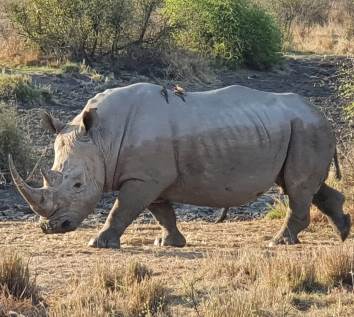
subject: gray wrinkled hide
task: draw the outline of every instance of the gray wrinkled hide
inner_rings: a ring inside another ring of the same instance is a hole
[[[106,91],[90,100],[81,113],[67,126],[47,114],[43,117],[47,127],[57,134],[55,145],[55,158],[51,173],[46,175],[43,189],[32,189],[21,179],[10,159],[10,169],[16,186],[34,210],[48,220],[40,225],[45,233],[62,233],[76,229],[80,223],[94,208],[102,191],[119,191],[119,199],[112,208],[105,224],[97,236],[89,242],[90,246],[104,248],[120,248],[120,236],[144,208],[149,208],[163,229],[163,236],[157,240],[157,245],[185,246],[186,240],[176,227],[176,219],[171,202],[220,207],[238,206],[256,198],[276,182],[289,197],[289,211],[283,226],[270,244],[299,243],[298,235],[310,222],[309,209],[313,202],[329,219],[342,240],[346,240],[351,228],[350,216],[343,213],[344,195],[324,184],[332,160],[335,155],[335,139],[327,121],[321,113],[296,94],[279,94],[263,92],[239,86],[233,86],[206,92],[187,93],[183,99],[167,91],[169,103],[161,93],[161,86],[142,83]],[[50,180],[50,175],[60,175],[59,181]]]
[[[301,127],[298,132],[311,128],[316,134],[323,134],[320,139],[302,140],[310,143],[317,155],[303,161],[305,174],[309,164],[322,164],[317,160],[323,160],[324,164],[323,175],[319,175],[318,188],[326,176],[328,164],[333,156],[335,143],[327,122],[319,112],[305,102],[303,98],[295,94],[277,94],[258,91],[240,86],[233,86],[206,92],[188,93],[185,103],[180,98],[171,95],[169,104],[160,95],[161,87],[151,84],[136,84],[131,86],[109,90],[91,99],[84,110],[90,107],[97,107],[97,114],[101,121],[99,128],[103,143],[100,147],[104,152],[106,159],[106,178],[105,191],[118,190],[126,180],[135,179],[163,184],[164,189],[159,197],[170,201],[215,207],[238,206],[253,199],[266,190],[275,182],[285,162],[292,135],[297,133],[293,122],[300,121]],[[307,154],[298,152],[299,159]],[[324,149],[321,139],[326,139]]]

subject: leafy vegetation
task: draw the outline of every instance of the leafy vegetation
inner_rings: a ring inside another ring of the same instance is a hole
[[[273,18],[263,9],[244,0],[229,1],[214,0],[189,2],[184,0],[137,0],[131,1],[113,0],[102,2],[97,0],[83,1],[30,0],[11,2],[6,8],[8,16],[28,41],[35,43],[42,52],[54,56],[91,60],[96,58],[109,56],[115,60],[120,56],[120,64],[135,65],[131,61],[142,60],[146,63],[164,63],[173,43],[172,38],[177,41],[177,46],[196,51],[200,54],[214,58],[229,66],[244,64],[258,68],[267,68],[278,61],[281,47],[281,35]]]
[[[2,73],[0,76],[0,100],[4,100],[6,101],[11,100],[15,100],[21,102],[29,102],[45,100],[46,101],[50,100],[51,97],[49,89],[33,85],[30,77],[25,75],[17,74],[10,74]]]
[[[14,107],[8,105],[0,102],[0,171],[3,172],[8,170],[8,155],[9,153],[13,154],[16,164],[22,172],[30,170],[33,164],[34,156],[30,147],[27,137],[24,133],[22,129],[19,128],[19,117]]]
[[[32,82],[31,78],[28,76],[20,74],[10,74],[2,73],[0,76],[0,100],[8,101],[9,100],[14,100],[22,102],[26,101],[29,102],[39,100],[43,100],[47,101],[51,99],[51,94],[49,89],[45,87],[35,86]]]
[[[29,40],[37,44],[41,51],[60,57],[66,56],[78,59],[106,55],[117,56],[136,46],[142,46],[157,45],[164,36],[168,29],[158,15],[158,10],[162,3],[162,0],[137,0],[131,1],[113,0],[105,1],[91,0],[87,1],[79,0],[61,1],[49,0],[12,1],[7,7],[7,12],[10,19],[16,24],[20,31]]]
[[[345,107],[345,111],[348,118],[350,119],[354,119],[354,61],[353,59],[352,63],[344,67],[342,71],[340,91],[341,95],[348,101],[348,105]]]
[[[275,63],[279,60],[279,52],[281,49],[281,34],[273,18],[260,8],[252,5],[243,0],[229,0],[225,1],[219,0],[199,0],[191,2],[184,0],[166,0],[166,13],[170,18],[173,24],[177,30],[174,34],[177,41],[181,46],[189,48],[207,56],[212,56],[227,65],[232,67],[242,64],[257,68],[266,68]]]

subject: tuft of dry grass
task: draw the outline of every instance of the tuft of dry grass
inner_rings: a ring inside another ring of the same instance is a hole
[[[37,288],[34,280],[31,278],[28,267],[28,262],[26,265],[22,258],[16,253],[9,252],[2,255],[2,259],[0,261],[0,291],[3,295],[7,297],[11,296],[18,299],[24,299],[22,298],[32,299],[33,302],[38,302],[39,297]]]
[[[20,74],[10,74],[2,73],[0,76],[0,100],[17,100],[22,102],[27,101],[41,100],[48,101],[51,99],[51,93],[49,87],[40,87],[33,84],[31,79],[29,76]]]
[[[198,83],[204,85],[206,85],[217,82],[216,74],[212,68],[210,64],[210,60],[195,53],[188,52],[180,49],[175,48],[168,51],[164,52],[164,63],[167,65],[164,71],[164,75],[167,80],[171,79],[179,81],[183,80],[184,85],[187,82],[193,83]]]
[[[29,270],[28,263],[24,262],[23,258],[18,255],[14,250],[3,252],[0,262],[0,316],[9,316],[10,311],[21,314],[21,316],[36,317],[45,316],[45,308],[41,302],[41,299],[39,289],[36,284],[35,278],[32,278]]]
[[[289,209],[289,201],[287,197],[284,200],[280,199],[276,199],[275,204],[268,207],[270,207],[265,217],[270,220],[275,219],[281,219],[285,218]]]
[[[209,286],[209,291],[202,304],[203,316],[284,316],[289,315],[300,316],[304,305],[309,305],[311,299],[327,292],[329,294],[339,292],[346,286],[353,290],[353,283],[354,247],[343,246],[338,248],[322,248],[306,254],[297,254],[287,251],[272,253],[256,250],[244,250],[235,254],[226,254],[218,257],[212,256],[204,260],[205,271],[204,279],[215,281]],[[325,316],[332,308],[328,307],[328,310],[321,311]],[[329,295],[328,306],[334,300]]]
[[[302,52],[310,52],[320,54],[335,54],[339,55],[354,54],[354,36],[348,32],[347,26],[334,22],[327,23],[329,24],[308,26],[298,23],[292,28],[292,34],[291,49]]]
[[[316,276],[318,281],[327,288],[338,286],[345,284],[350,286],[354,292],[354,247],[339,247],[335,249],[329,249],[325,248],[320,252],[316,256]]]
[[[49,316],[120,316],[124,317],[149,316],[161,315],[165,310],[166,302],[166,291],[160,281],[152,278],[152,273],[146,266],[136,262],[129,262],[124,265],[117,266],[104,264],[97,264],[94,270],[90,272],[87,278],[78,277],[71,282],[68,295],[59,299],[53,303],[52,307],[49,312]]]

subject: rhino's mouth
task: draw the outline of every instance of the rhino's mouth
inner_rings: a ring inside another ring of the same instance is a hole
[[[60,222],[56,221],[41,221],[40,223],[40,227],[44,233],[48,234],[63,233],[73,231],[78,227],[73,222],[67,219],[65,220]]]

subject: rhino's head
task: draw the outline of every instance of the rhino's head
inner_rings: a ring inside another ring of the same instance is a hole
[[[92,134],[96,128],[98,119],[95,109],[86,110],[74,123],[66,125],[45,112],[42,118],[42,125],[57,135],[54,145],[55,159],[51,170],[47,172],[42,171],[44,186],[40,188],[30,187],[19,175],[13,163],[11,156],[9,158],[9,166],[13,180],[22,196],[28,203],[33,211],[41,216],[41,228],[46,233],[62,233],[75,230],[78,226],[94,209],[102,192],[105,178],[104,161],[101,153],[92,140]]]

